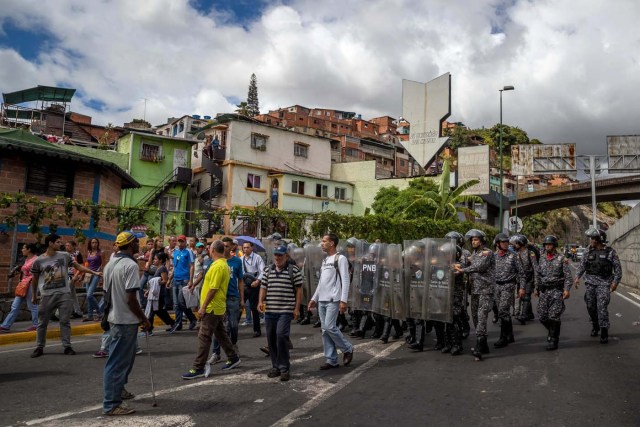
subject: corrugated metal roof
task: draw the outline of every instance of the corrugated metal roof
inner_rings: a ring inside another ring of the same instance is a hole
[[[18,104],[28,102],[37,101],[70,102],[77,89],[68,88],[54,87],[38,85],[36,87],[9,93],[3,93],[3,102],[9,104]]]

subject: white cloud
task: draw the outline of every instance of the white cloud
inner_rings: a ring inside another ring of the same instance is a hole
[[[261,111],[295,104],[328,107],[361,113],[366,118],[381,115],[401,116],[401,78],[426,81],[448,71],[452,73],[452,119],[474,127],[491,126],[499,120],[499,87],[513,84],[517,90],[504,94],[504,123],[518,126],[545,142],[577,142],[579,153],[603,153],[606,135],[639,133],[637,115],[640,105],[635,89],[640,84],[640,41],[635,22],[640,13],[640,3],[634,0],[587,0],[580,2],[561,0],[504,2],[492,0],[457,2],[408,0],[332,1],[295,0],[267,5],[261,17],[250,23],[234,24],[226,11],[197,12],[186,0],[127,1],[123,0],[101,1],[59,0],[53,8],[35,0],[5,1],[0,11],[0,23],[35,29],[51,36],[35,61],[27,61],[11,48],[11,40],[0,39],[0,88],[4,93],[41,84],[66,84],[78,88],[81,95],[72,104],[73,109],[93,115],[95,123],[121,123],[143,115],[143,98],[147,98],[147,119],[157,124],[169,117],[185,114],[213,115],[234,110],[227,98],[245,99],[251,73],[257,73]],[[83,104],[94,99],[106,104],[104,111],[93,111]]]

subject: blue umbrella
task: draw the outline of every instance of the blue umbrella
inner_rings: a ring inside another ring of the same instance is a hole
[[[234,238],[238,241],[238,243],[241,245],[245,243],[252,243],[254,246],[254,250],[264,252],[265,250],[263,243],[259,240],[253,237],[249,236],[238,236]]]

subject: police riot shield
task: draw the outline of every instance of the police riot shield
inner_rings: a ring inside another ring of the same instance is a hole
[[[301,302],[306,305],[312,295],[308,295],[309,286],[307,286],[307,282],[305,262],[305,252],[303,248],[299,247],[294,247],[290,254],[291,259],[295,262],[296,266],[299,268],[303,275],[304,283],[302,288],[303,290],[303,297]]]
[[[425,318],[423,314],[423,308],[425,295],[426,260],[426,246],[425,239],[421,240],[404,240],[404,275],[405,287],[407,291],[407,305],[406,312],[407,318],[422,320]]]
[[[320,246],[320,242],[314,241],[304,246],[305,256],[305,262],[306,266],[305,271],[307,278],[306,282],[308,287],[307,291],[309,299],[313,296],[318,286],[320,277],[323,260],[326,254],[323,252]]]
[[[391,287],[393,271],[390,264],[387,250],[389,245],[385,243],[379,243],[377,253],[377,271],[373,301],[373,312],[387,317],[391,317]]]
[[[372,310],[375,276],[377,271],[376,260],[377,255],[370,252],[371,246],[374,246],[373,251],[377,253],[377,247],[363,240],[358,240],[355,245],[353,269],[354,271],[351,286],[351,305],[354,310],[368,311]]]
[[[455,263],[456,251],[456,245],[451,239],[427,239],[427,280],[425,296],[424,300],[423,313],[425,320],[431,320],[444,322],[448,323],[452,321],[453,309],[453,286],[454,282],[453,265]]]
[[[398,244],[389,244],[387,247],[388,265],[390,266],[391,276],[391,286],[392,304],[391,317],[395,319],[402,320],[407,319],[406,307],[407,295],[403,274],[402,246]]]

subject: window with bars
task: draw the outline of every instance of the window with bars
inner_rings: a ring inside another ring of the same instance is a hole
[[[294,142],[294,156],[307,158],[308,156],[308,145],[301,143],[296,142],[295,144]]]
[[[75,168],[64,165],[47,163],[42,163],[28,165],[25,187],[25,193],[49,196],[63,196],[69,198],[73,197],[74,182],[75,174]]]
[[[267,146],[267,142],[268,136],[255,133],[252,133],[251,138],[251,148],[263,151],[266,151]]]
[[[157,162],[161,161],[165,158],[162,153],[162,145],[151,144],[147,142],[142,142],[140,152],[140,160],[146,161]]]
[[[158,207],[160,210],[175,211],[179,210],[179,199],[177,196],[165,195],[160,198],[158,203]]]

